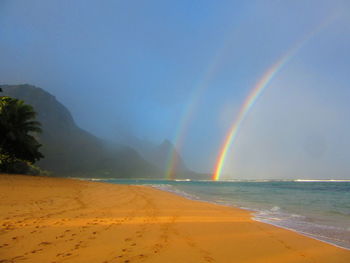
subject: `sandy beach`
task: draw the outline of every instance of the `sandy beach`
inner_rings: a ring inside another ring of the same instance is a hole
[[[315,262],[350,263],[350,251],[333,246],[298,234],[294,232],[251,220],[251,216],[248,211],[197,201],[192,201],[176,195],[148,187],[140,186],[118,185],[58,178],[37,177],[16,175],[0,175],[0,262],[22,262],[49,263],[72,262],[90,263],[173,262],[277,262]]]

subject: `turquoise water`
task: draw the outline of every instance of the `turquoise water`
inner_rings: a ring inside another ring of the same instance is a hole
[[[336,182],[329,181],[325,182],[285,181],[275,181],[253,182],[242,181],[232,182],[185,181],[134,180],[124,180],[106,179],[105,182],[121,184],[128,184],[147,185],[178,194],[187,198],[206,201],[232,206],[239,207],[253,211],[254,219],[260,221],[296,231],[302,234],[345,248],[350,249],[350,181]]]

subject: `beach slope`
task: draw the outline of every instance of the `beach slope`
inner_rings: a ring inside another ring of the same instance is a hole
[[[262,262],[279,263],[283,262],[350,263],[350,251],[333,246],[298,234],[294,232],[251,220],[251,214],[244,210],[221,206],[203,202],[188,200],[179,196],[148,187],[142,186],[117,185],[68,179],[14,175],[0,175],[0,262],[36,262],[46,263],[75,262],[87,263],[178,262],[247,262],[251,263]]]

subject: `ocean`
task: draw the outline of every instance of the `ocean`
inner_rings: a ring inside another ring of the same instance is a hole
[[[230,206],[242,208],[253,212],[253,219],[259,221],[295,231],[299,233],[343,248],[350,249],[350,181],[306,181],[302,180],[290,181],[194,181],[138,180],[127,180],[103,179],[104,182],[120,184],[149,185],[153,187],[180,195],[190,199],[199,200]]]

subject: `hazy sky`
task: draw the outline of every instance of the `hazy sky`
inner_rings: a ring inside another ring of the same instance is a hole
[[[229,1],[147,0],[128,1],[86,0],[0,0],[0,84],[28,83],[44,88],[70,109],[78,125],[100,137],[116,140],[127,134],[158,143],[167,138],[175,143],[179,133],[184,139],[183,145],[177,145],[189,167],[198,171],[212,172],[222,143],[242,104],[258,80],[273,63],[317,27],[321,27],[274,77],[245,120],[235,143],[231,148],[223,170],[228,178],[350,178],[350,85],[350,1],[294,0]],[[180,125],[187,116],[190,121],[184,126]]]

